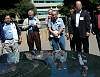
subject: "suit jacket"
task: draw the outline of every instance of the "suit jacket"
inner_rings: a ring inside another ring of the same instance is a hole
[[[96,15],[92,18],[94,18],[92,24],[92,29],[95,34],[99,33],[100,31],[98,28],[98,16]]]
[[[78,27],[79,33],[80,35],[79,36],[83,38],[86,37],[86,32],[90,32],[90,17],[89,13],[85,10],[82,10],[80,14],[79,22],[79,26]],[[76,32],[76,12],[72,15],[71,19],[72,31],[73,34],[77,33]]]

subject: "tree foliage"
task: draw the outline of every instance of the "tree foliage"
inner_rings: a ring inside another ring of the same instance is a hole
[[[96,4],[100,3],[100,0],[89,0],[92,4]]]
[[[0,2],[0,8],[6,9],[15,8],[15,4],[20,2],[21,1],[23,0],[3,0],[1,1]]]
[[[100,4],[100,0],[79,0],[81,1],[83,5],[83,9],[85,9],[89,11],[89,12],[93,12],[95,10],[96,4]],[[64,5],[60,7],[60,11],[59,12],[63,15],[68,15],[69,13],[70,8],[74,5],[75,5],[75,1],[78,1],[76,0],[64,0]]]
[[[15,15],[19,13],[19,16],[20,14],[22,18],[25,18],[27,13],[28,8],[29,9],[33,9],[36,13],[36,9],[35,6],[29,1],[31,0],[2,0],[2,2],[0,2],[0,15],[10,14],[11,15],[14,17]],[[5,2],[6,2],[6,3],[5,4]]]
[[[34,5],[29,1],[31,0],[22,0],[20,3],[16,4],[17,9],[16,7],[16,9],[19,14],[23,17],[25,18],[27,16],[27,12],[29,9],[33,9],[35,12],[36,14],[36,9]]]
[[[68,15],[69,13],[69,11],[68,6],[62,5],[64,6],[58,6],[59,10],[60,8],[59,13],[62,15]]]

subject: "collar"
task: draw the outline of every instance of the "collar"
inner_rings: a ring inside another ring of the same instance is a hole
[[[8,23],[3,24],[7,26],[8,25],[12,25],[12,23],[6,24]]]
[[[81,14],[82,10],[81,8],[81,10],[77,12],[76,10],[76,14],[79,13]]]
[[[29,20],[35,20],[37,19],[33,16],[34,17],[29,17]]]
[[[51,21],[54,23],[57,23],[58,19],[59,21],[59,16],[57,19]]]

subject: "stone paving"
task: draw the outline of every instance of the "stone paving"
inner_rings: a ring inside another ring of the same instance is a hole
[[[40,32],[41,38],[42,50],[51,50],[50,44],[48,40],[48,32],[46,28],[45,29],[41,29]],[[100,56],[100,54],[97,44],[97,42],[95,37],[96,36],[91,34],[89,40],[90,45],[89,43],[90,47],[89,48],[90,51],[90,54],[92,54]],[[22,44],[20,46],[21,51],[28,51],[28,48],[26,38],[26,32],[22,32],[23,40]],[[65,36],[66,46],[66,50],[70,50],[70,48],[69,39],[68,41],[66,37]]]

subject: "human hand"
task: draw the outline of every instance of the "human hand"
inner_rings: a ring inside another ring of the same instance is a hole
[[[22,36],[19,36],[18,44],[21,44],[22,40]]]
[[[54,36],[57,37],[58,37],[58,33],[54,33]]]
[[[56,37],[60,36],[59,35],[58,31],[53,31],[53,35]]]
[[[22,26],[22,30],[25,30],[27,28],[23,27]]]
[[[90,36],[90,33],[88,32],[86,32],[86,36]]]
[[[73,34],[70,34],[70,38],[72,39],[73,38]]]
[[[96,35],[94,34],[96,33],[92,32],[93,35]]]
[[[69,33],[65,33],[67,34],[65,35],[67,38],[68,41],[69,39]]]

